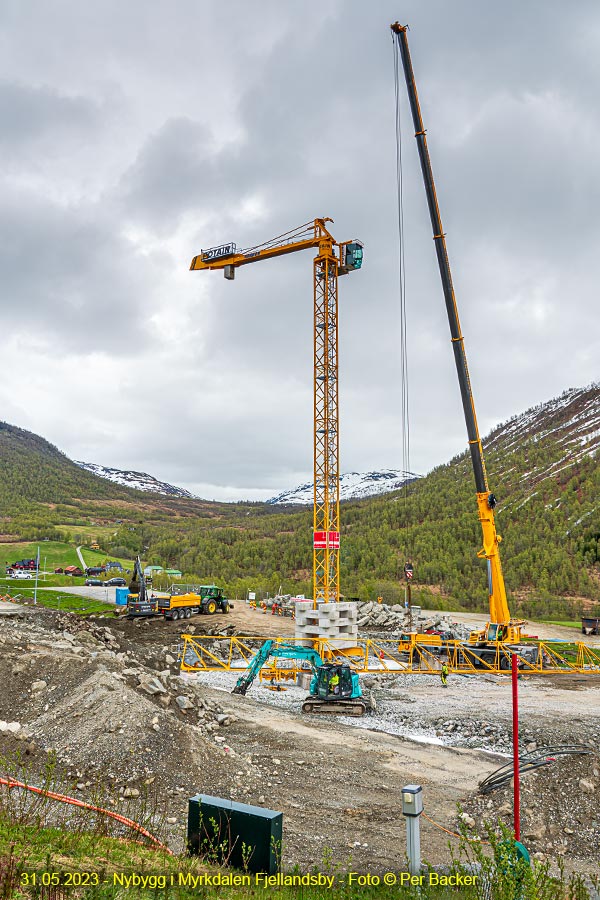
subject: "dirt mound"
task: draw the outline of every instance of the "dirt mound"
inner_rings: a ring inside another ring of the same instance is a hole
[[[600,824],[600,806],[598,796],[600,789],[600,758],[596,751],[584,756],[559,756],[547,765],[523,775],[521,781],[521,836],[526,846],[540,858],[563,856],[572,856],[593,858],[597,855]],[[511,828],[513,819],[513,789],[511,780],[505,787],[496,790],[487,795],[473,794],[464,805],[464,810],[476,823],[476,830],[484,837],[483,821],[494,823],[501,819]]]
[[[0,676],[5,687],[0,698],[0,754],[9,757],[17,753],[33,774],[42,774],[48,752],[55,751],[58,765],[56,776],[70,791],[81,798],[104,796],[104,805],[120,808],[134,800],[144,801],[151,793],[157,801],[172,833],[166,835],[172,846],[181,848],[188,797],[198,792],[229,795],[231,788],[233,764],[244,781],[241,793],[252,791],[255,780],[255,767],[235,754],[223,732],[234,731],[237,717],[178,676],[176,660],[160,642],[154,649],[154,667],[146,666],[131,649],[121,650],[122,637],[102,621],[84,621],[73,616],[29,609],[20,620],[9,620],[1,637]]]

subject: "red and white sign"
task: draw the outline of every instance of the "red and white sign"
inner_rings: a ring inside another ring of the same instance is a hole
[[[330,531],[328,534],[328,543],[329,549],[340,549],[340,532],[334,532]]]
[[[313,542],[314,549],[326,549],[327,545],[327,532],[323,531],[314,531]]]
[[[313,543],[314,549],[339,549],[340,545],[340,532],[335,532],[315,531],[313,538]]]

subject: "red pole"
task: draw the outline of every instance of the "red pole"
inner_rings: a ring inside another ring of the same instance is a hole
[[[514,830],[515,840],[520,841],[520,798],[519,753],[518,724],[518,657],[514,652],[512,655],[512,700],[513,722],[513,769],[514,791]]]

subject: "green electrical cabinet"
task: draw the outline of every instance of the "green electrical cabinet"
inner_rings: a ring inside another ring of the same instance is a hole
[[[255,873],[277,874],[280,870],[283,820],[283,814],[270,810],[207,795],[199,794],[189,799],[188,814],[188,853],[205,855],[219,863]]]

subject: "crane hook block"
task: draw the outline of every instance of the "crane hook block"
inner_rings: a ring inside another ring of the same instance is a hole
[[[235,280],[235,266],[231,265],[226,265],[223,270],[225,279],[230,280]]]
[[[497,504],[497,500],[496,496],[492,493],[490,493],[487,499],[488,505],[490,509],[494,509],[495,508]]]

